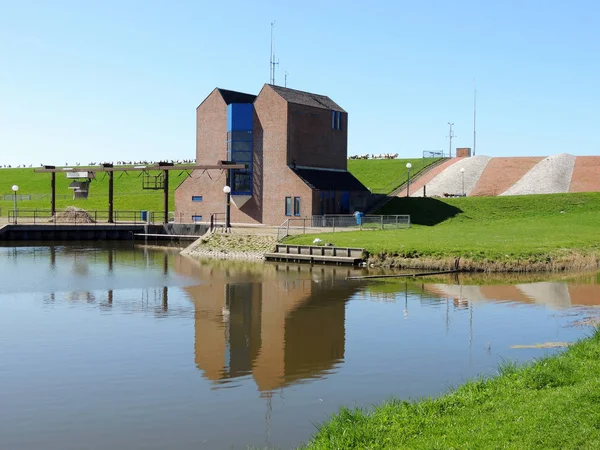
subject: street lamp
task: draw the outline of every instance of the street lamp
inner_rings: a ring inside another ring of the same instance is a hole
[[[460,169],[462,180],[462,193],[463,197],[465,196],[465,192],[464,179],[465,168],[464,167]]]
[[[17,192],[19,188],[18,185],[14,185],[13,184],[12,189],[14,193],[14,224],[17,224]]]
[[[231,226],[230,219],[230,204],[231,190],[230,186],[226,185],[223,187],[223,191],[226,195],[226,202],[225,223],[225,231],[229,231]]]
[[[409,197],[410,195],[409,190],[410,192],[410,171],[412,167],[412,165],[410,162],[406,164],[406,166],[408,173],[407,188],[407,192],[406,196]]]

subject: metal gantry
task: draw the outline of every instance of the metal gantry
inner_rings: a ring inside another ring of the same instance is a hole
[[[248,164],[240,164],[228,161],[220,161],[214,165],[176,165],[166,162],[160,162],[153,165],[144,165],[129,167],[116,167],[112,164],[106,163],[100,166],[84,167],[74,167],[56,168],[56,166],[46,165],[42,168],[34,169],[34,173],[51,173],[51,213],[53,216],[56,212],[56,173],[83,172],[93,173],[100,172],[104,172],[108,174],[108,222],[113,224],[114,198],[114,172],[148,172],[154,170],[158,170],[163,172],[163,180],[162,187],[164,198],[164,223],[168,223],[169,197],[169,171],[175,170],[191,172],[187,174],[189,176],[193,170],[226,170],[229,180],[229,171],[237,169],[246,169]]]

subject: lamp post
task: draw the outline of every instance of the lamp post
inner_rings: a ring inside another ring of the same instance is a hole
[[[407,192],[406,196],[409,197],[410,195],[410,171],[412,167],[412,165],[410,162],[406,164],[406,166],[408,173],[407,188]]]
[[[465,196],[465,192],[464,179],[465,168],[464,167],[460,169],[462,180],[462,193],[463,197]]]
[[[230,219],[230,206],[231,190],[230,186],[227,185],[223,187],[223,191],[226,195],[226,201],[225,222],[225,231],[229,231],[231,226]]]
[[[17,192],[19,188],[18,185],[14,185],[13,184],[12,189],[14,193],[14,223],[16,226],[17,222]]]

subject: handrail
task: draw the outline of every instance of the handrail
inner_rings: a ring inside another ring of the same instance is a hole
[[[388,194],[387,189],[391,186],[396,186],[389,191],[389,195],[392,195],[393,192],[397,191],[406,186],[408,182],[407,180],[400,184],[400,185],[396,185],[399,180],[404,178],[404,174],[391,182],[383,188],[370,190],[372,193],[381,194]],[[431,169],[443,161],[447,160],[448,158],[443,157],[441,158],[435,158],[436,160],[426,165],[422,166],[418,172],[413,173],[412,177],[421,176],[425,173],[425,171]]]

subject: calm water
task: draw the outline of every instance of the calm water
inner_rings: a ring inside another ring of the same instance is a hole
[[[437,284],[344,281],[345,276],[361,273],[354,269],[292,265],[194,261],[173,252],[86,246],[0,247],[0,449],[159,449],[244,448],[248,445],[288,448],[301,444],[315,432],[314,426],[343,405],[368,406],[391,397],[410,398],[439,394],[477,374],[494,374],[500,359],[524,361],[547,354],[548,350],[509,348],[513,345],[576,340],[591,329],[579,325],[579,321],[600,315],[600,286],[597,274],[561,280],[441,278]]]

